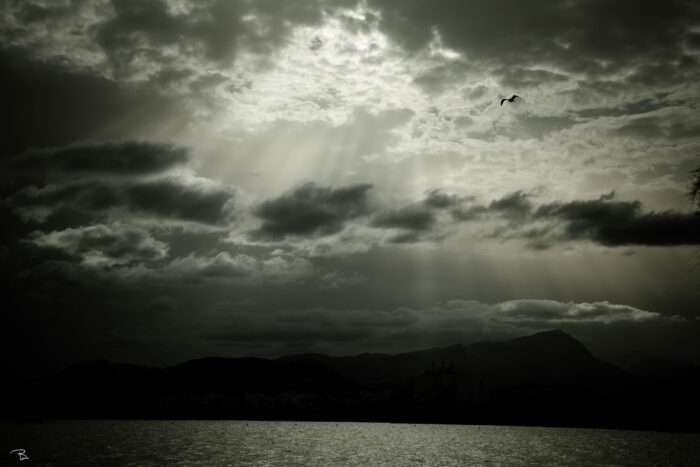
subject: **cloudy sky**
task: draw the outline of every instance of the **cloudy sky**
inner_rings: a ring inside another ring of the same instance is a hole
[[[276,355],[306,351],[345,354],[369,351],[397,352],[438,345],[506,338],[557,327],[572,333],[599,355],[619,362],[633,354],[700,361],[700,220],[687,196],[691,170],[700,165],[700,5],[689,0],[644,1],[566,0],[490,0],[210,0],[0,0],[0,169],[1,263],[3,288],[2,339],[11,367],[42,371],[93,358],[163,365],[201,356]],[[522,98],[500,106],[498,101],[515,93]]]

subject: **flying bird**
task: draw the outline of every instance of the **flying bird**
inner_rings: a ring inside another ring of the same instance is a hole
[[[520,98],[520,96],[514,94],[512,97],[508,98],[502,98],[500,102],[501,107],[502,106],[504,102],[509,101],[507,102],[514,103],[516,98]]]

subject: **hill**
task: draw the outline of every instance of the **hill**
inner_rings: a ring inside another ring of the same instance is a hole
[[[696,431],[698,408],[695,395],[700,386],[697,369],[682,373],[683,381],[643,379],[596,358],[580,342],[563,332],[554,330],[502,342],[484,342],[468,345],[456,345],[398,354],[366,354],[338,357],[316,354],[291,355],[274,359],[252,358],[203,358],[164,368],[156,368],[99,361],[73,366],[52,377],[39,379],[17,388],[5,413],[37,418],[203,418],[385,421],[617,427]]]

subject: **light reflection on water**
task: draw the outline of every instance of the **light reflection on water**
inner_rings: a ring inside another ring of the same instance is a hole
[[[38,424],[0,424],[0,435],[5,453],[16,448],[25,448],[32,465],[59,466],[159,466],[164,465],[197,466],[467,466],[555,465],[560,466],[700,466],[700,435],[645,432],[550,428],[353,423],[206,421],[51,421]],[[17,461],[8,456],[5,465],[20,465]]]

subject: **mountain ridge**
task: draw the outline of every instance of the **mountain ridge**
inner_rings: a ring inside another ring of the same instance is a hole
[[[97,361],[72,366],[53,376],[37,380],[18,388],[5,414],[24,406],[22,414],[44,418],[178,418],[400,421],[421,422],[616,427],[695,430],[697,404],[694,397],[700,377],[685,375],[683,392],[669,392],[667,385],[642,383],[627,372],[593,356],[583,344],[562,331],[552,330],[510,340],[451,345],[395,354],[360,354],[352,356],[331,356],[320,354],[300,354],[270,358],[248,357],[239,358],[209,357],[190,360],[168,367],[152,367]],[[645,408],[650,397],[665,397],[668,402],[662,409]],[[680,423],[676,416],[686,417]]]

